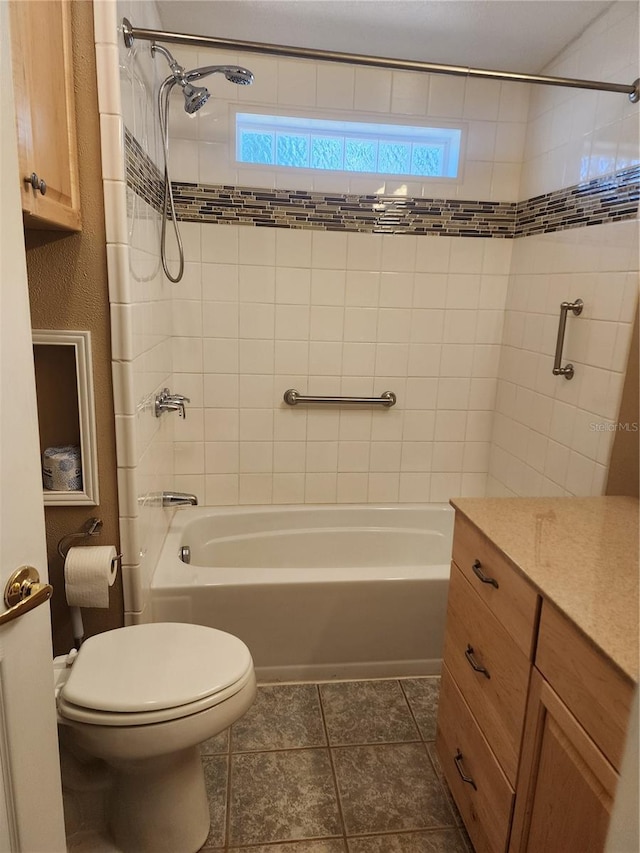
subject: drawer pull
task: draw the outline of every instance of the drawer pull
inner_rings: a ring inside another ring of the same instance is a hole
[[[478,578],[479,578],[481,582],[492,585],[497,589],[499,588],[499,583],[495,579],[485,575],[482,569],[480,561],[476,559],[472,566],[473,571]]]
[[[473,778],[467,775],[462,767],[463,756],[459,749],[458,749],[454,758],[455,765],[458,772],[462,780],[466,783],[471,785],[473,789],[477,791],[477,786]]]
[[[487,669],[479,664],[477,662],[474,657],[474,649],[468,644],[465,652],[465,656],[474,670],[475,671],[484,675],[488,679],[490,679],[490,675]]]

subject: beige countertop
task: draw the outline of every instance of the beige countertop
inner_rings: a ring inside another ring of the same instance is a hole
[[[556,605],[627,676],[638,682],[639,501],[635,498],[623,497],[568,498],[454,498],[450,503],[485,534],[505,556],[545,597]]]

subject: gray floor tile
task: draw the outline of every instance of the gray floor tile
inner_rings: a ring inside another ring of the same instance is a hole
[[[264,844],[270,842],[306,839],[342,835],[342,828],[328,749],[308,749],[283,751],[233,754],[231,760],[230,845]]]
[[[288,749],[321,746],[327,746],[316,684],[301,684],[299,685],[279,685],[259,687],[254,705],[249,710],[232,728],[231,747],[233,752]]]
[[[427,744],[427,750],[436,772],[438,778],[444,791],[445,796],[454,817],[455,823],[460,827],[464,824],[447,783],[436,751],[434,742]]]
[[[420,738],[398,680],[380,681],[358,681],[319,685],[330,745],[366,744],[411,741]]]
[[[345,842],[341,839],[316,839],[318,840],[307,841],[291,842],[280,844],[261,846],[241,847],[242,853],[346,853]]]
[[[468,853],[458,829],[446,829],[442,830],[424,831],[398,834],[369,836],[362,838],[349,838],[348,843],[349,853]]]
[[[402,743],[389,745],[336,748],[332,749],[342,811],[348,835],[454,826],[453,816],[424,747],[421,743]]]
[[[225,843],[226,815],[228,768],[228,757],[224,755],[208,756],[203,758],[203,763],[205,778],[205,782],[208,798],[211,823],[209,833],[204,846],[209,848],[224,847]]]
[[[402,686],[421,733],[425,741],[435,741],[436,734],[437,714],[440,683],[440,677],[431,678],[402,679]]]
[[[202,755],[211,755],[228,753],[229,749],[229,729],[225,729],[224,731],[200,744],[200,751]]]

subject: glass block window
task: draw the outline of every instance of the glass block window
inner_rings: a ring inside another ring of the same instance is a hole
[[[458,174],[461,138],[461,128],[445,128],[343,121],[236,112],[236,162],[278,167],[430,178],[456,178]]]

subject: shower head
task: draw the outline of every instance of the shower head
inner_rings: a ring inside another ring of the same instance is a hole
[[[225,77],[228,81],[238,85],[251,85],[254,81],[254,74],[249,70],[242,67],[230,67],[224,72]]]
[[[195,87],[186,81],[182,86],[182,90],[185,100],[184,110],[191,115],[198,111],[207,102],[210,97],[210,93],[206,87]]]
[[[206,76],[217,73],[222,73],[228,81],[240,85],[248,85],[253,83],[254,77],[251,71],[239,66],[208,66],[186,71],[165,47],[154,42],[151,46],[152,55],[159,51],[166,58],[173,76],[167,79],[174,84],[178,84],[181,88],[185,99],[185,111],[189,114],[194,114],[210,99],[210,93],[206,87],[193,86],[192,83]]]
[[[222,73],[229,82],[240,85],[249,85],[253,83],[254,79],[253,73],[249,70],[243,67],[221,65],[223,66],[209,66],[198,68],[185,72],[185,79],[190,82],[201,79],[206,76],[217,73]]]

